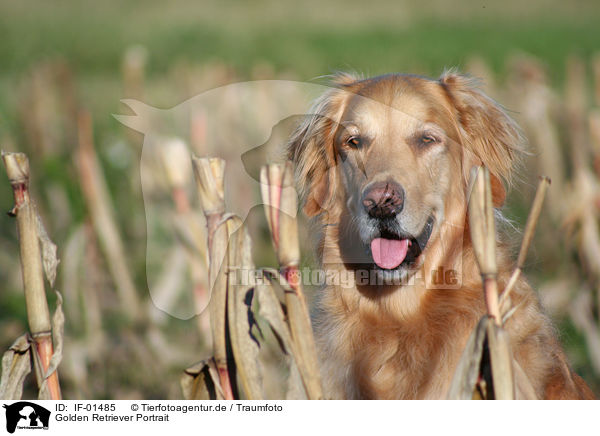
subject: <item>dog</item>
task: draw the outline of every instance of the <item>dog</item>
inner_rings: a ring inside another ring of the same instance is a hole
[[[335,75],[332,88],[316,100],[309,115],[292,134],[287,146],[288,159],[292,159],[305,214],[315,221],[318,235],[317,258],[328,276],[345,275],[350,281],[328,282],[317,298],[314,321],[326,396],[333,399],[446,399],[453,375],[471,332],[486,312],[481,281],[469,234],[467,212],[469,174],[472,167],[480,164],[489,168],[494,208],[501,208],[523,149],[520,129],[500,106],[482,92],[474,79],[454,71],[447,71],[437,80],[414,75],[392,74],[365,79],[344,73]],[[505,324],[516,365],[529,381],[537,399],[594,399],[591,389],[570,368],[551,325],[531,287],[521,277],[509,297],[508,307],[516,308]],[[508,241],[499,237],[497,251],[499,289],[503,289],[514,268]],[[525,398],[523,386],[516,385],[516,398]]]

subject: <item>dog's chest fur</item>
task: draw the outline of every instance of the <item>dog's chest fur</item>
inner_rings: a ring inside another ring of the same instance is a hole
[[[413,399],[444,398],[450,383],[455,368],[471,330],[485,310],[482,304],[472,304],[482,299],[478,291],[450,291],[453,295],[432,291],[424,294],[418,311],[405,319],[393,319],[381,305],[366,301],[354,302],[340,289],[328,289],[319,304],[323,317],[317,320],[323,367],[323,376],[326,389],[332,398],[373,399]]]

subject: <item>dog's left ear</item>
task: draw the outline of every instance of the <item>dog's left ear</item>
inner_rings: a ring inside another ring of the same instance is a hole
[[[444,89],[456,111],[459,133],[466,157],[463,170],[465,177],[468,179],[471,166],[481,164],[485,165],[490,171],[494,204],[497,208],[502,205],[506,196],[504,183],[510,183],[512,172],[522,150],[522,136],[519,128],[515,122],[509,117],[501,106],[486,95],[479,89],[477,81],[470,77],[453,72],[446,72],[440,77],[439,82]]]

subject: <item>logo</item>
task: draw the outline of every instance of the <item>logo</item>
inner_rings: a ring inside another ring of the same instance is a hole
[[[14,433],[16,429],[48,429],[51,412],[43,407],[34,403],[23,401],[8,405],[4,405],[6,417],[6,428],[9,433]]]

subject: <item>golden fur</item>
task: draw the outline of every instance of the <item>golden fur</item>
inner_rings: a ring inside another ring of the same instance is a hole
[[[491,172],[494,204],[498,207],[504,203],[504,184],[510,183],[511,172],[521,151],[519,129],[502,108],[482,93],[470,78],[448,71],[438,81],[410,75],[389,75],[362,80],[349,75],[337,75],[334,88],[316,101],[311,114],[292,136],[288,151],[295,164],[298,184],[305,200],[304,212],[314,217],[320,229],[318,255],[323,268],[343,274],[353,273],[353,242],[360,232],[354,208],[355,198],[368,183],[392,178],[402,184],[406,192],[403,226],[417,233],[430,213],[435,215],[436,225],[409,285],[328,284],[319,295],[315,321],[327,396],[331,398],[366,399],[426,399],[445,398],[454,371],[470,333],[485,311],[480,278],[470,242],[467,218],[467,188],[469,171],[473,165],[486,165]],[[571,371],[548,318],[543,313],[535,293],[522,278],[512,293],[510,304],[518,309],[506,324],[515,358],[531,382],[538,398],[593,398],[593,394],[581,379]],[[431,284],[432,273],[440,268],[459,272],[458,288],[440,290]],[[503,288],[513,267],[506,244],[498,240],[499,286]],[[419,147],[411,138],[423,129],[430,129],[444,136],[431,147]],[[343,140],[344,131],[360,131],[368,140],[368,146],[354,149]]]

